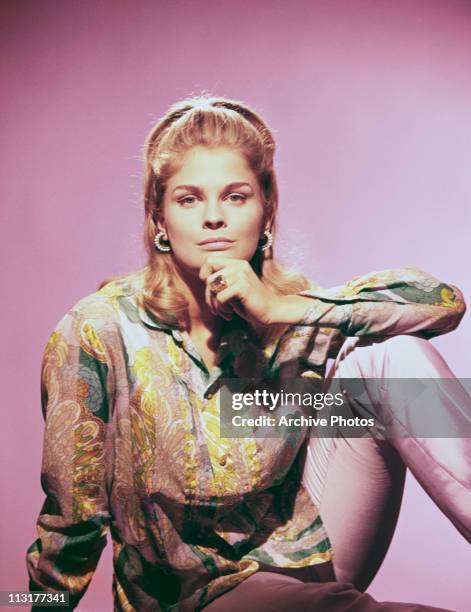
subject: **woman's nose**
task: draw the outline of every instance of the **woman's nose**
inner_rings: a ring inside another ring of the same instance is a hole
[[[206,227],[217,228],[221,226],[225,225],[225,221],[223,213],[220,206],[216,203],[209,203],[204,207],[203,220],[203,226]]]
[[[203,226],[208,228],[215,229],[225,226],[225,223],[223,219],[212,220],[210,219],[205,219]]]

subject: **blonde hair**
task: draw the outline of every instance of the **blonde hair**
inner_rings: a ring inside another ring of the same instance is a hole
[[[293,294],[313,286],[307,278],[298,271],[286,267],[273,258],[277,227],[278,191],[274,165],[275,141],[270,129],[259,115],[242,102],[204,94],[177,102],[170,107],[166,114],[157,121],[146,138],[144,149],[144,175],[143,179],[145,214],[144,239],[148,258],[147,265],[137,272],[142,275],[141,305],[165,323],[182,328],[187,317],[188,304],[184,294],[175,281],[178,277],[171,252],[161,252],[156,249],[154,241],[157,230],[157,221],[161,213],[166,184],[184,153],[195,146],[216,147],[230,147],[240,152],[258,179],[264,201],[264,222],[269,225],[273,238],[272,247],[263,251],[257,250],[250,263],[262,282],[276,294],[281,295]],[[280,326],[270,326],[270,329],[252,325],[252,330],[260,340],[267,342],[280,331]],[[101,282],[101,288],[113,278]]]

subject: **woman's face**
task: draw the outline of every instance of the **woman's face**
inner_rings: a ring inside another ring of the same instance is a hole
[[[179,266],[197,275],[209,252],[233,258],[250,260],[255,253],[258,242],[263,234],[263,199],[257,178],[239,152],[233,149],[224,147],[214,149],[198,146],[187,151],[177,172],[168,180],[163,202],[163,220],[158,223],[158,230],[164,230],[172,248],[173,256]],[[205,240],[225,237],[229,242],[202,244]]]

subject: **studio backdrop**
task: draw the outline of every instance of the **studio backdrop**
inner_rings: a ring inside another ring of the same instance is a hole
[[[414,1],[230,1],[8,0],[1,3],[1,224],[3,350],[1,556],[1,590],[28,589],[24,553],[36,537],[35,522],[44,499],[40,479],[43,427],[39,385],[40,359],[49,335],[65,312],[82,297],[96,290],[103,278],[135,269],[145,263],[142,239],[141,152],[146,133],[172,102],[204,91],[245,101],[267,120],[277,139],[276,166],[280,192],[279,238],[275,254],[323,286],[339,285],[354,276],[381,269],[415,266],[458,286],[470,301],[471,95],[471,3],[451,0]],[[469,579],[470,547],[409,474],[397,529],[385,561],[368,591],[378,600],[414,601],[461,610],[470,609]],[[466,314],[457,331],[433,340],[457,377],[471,377],[470,314]],[[111,545],[110,540],[79,610],[98,611],[111,609]]]

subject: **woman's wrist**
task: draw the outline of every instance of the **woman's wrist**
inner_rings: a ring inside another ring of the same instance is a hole
[[[272,302],[270,320],[270,324],[295,324],[301,322],[309,308],[312,306],[314,298],[295,295],[288,295],[286,296],[277,296]]]

